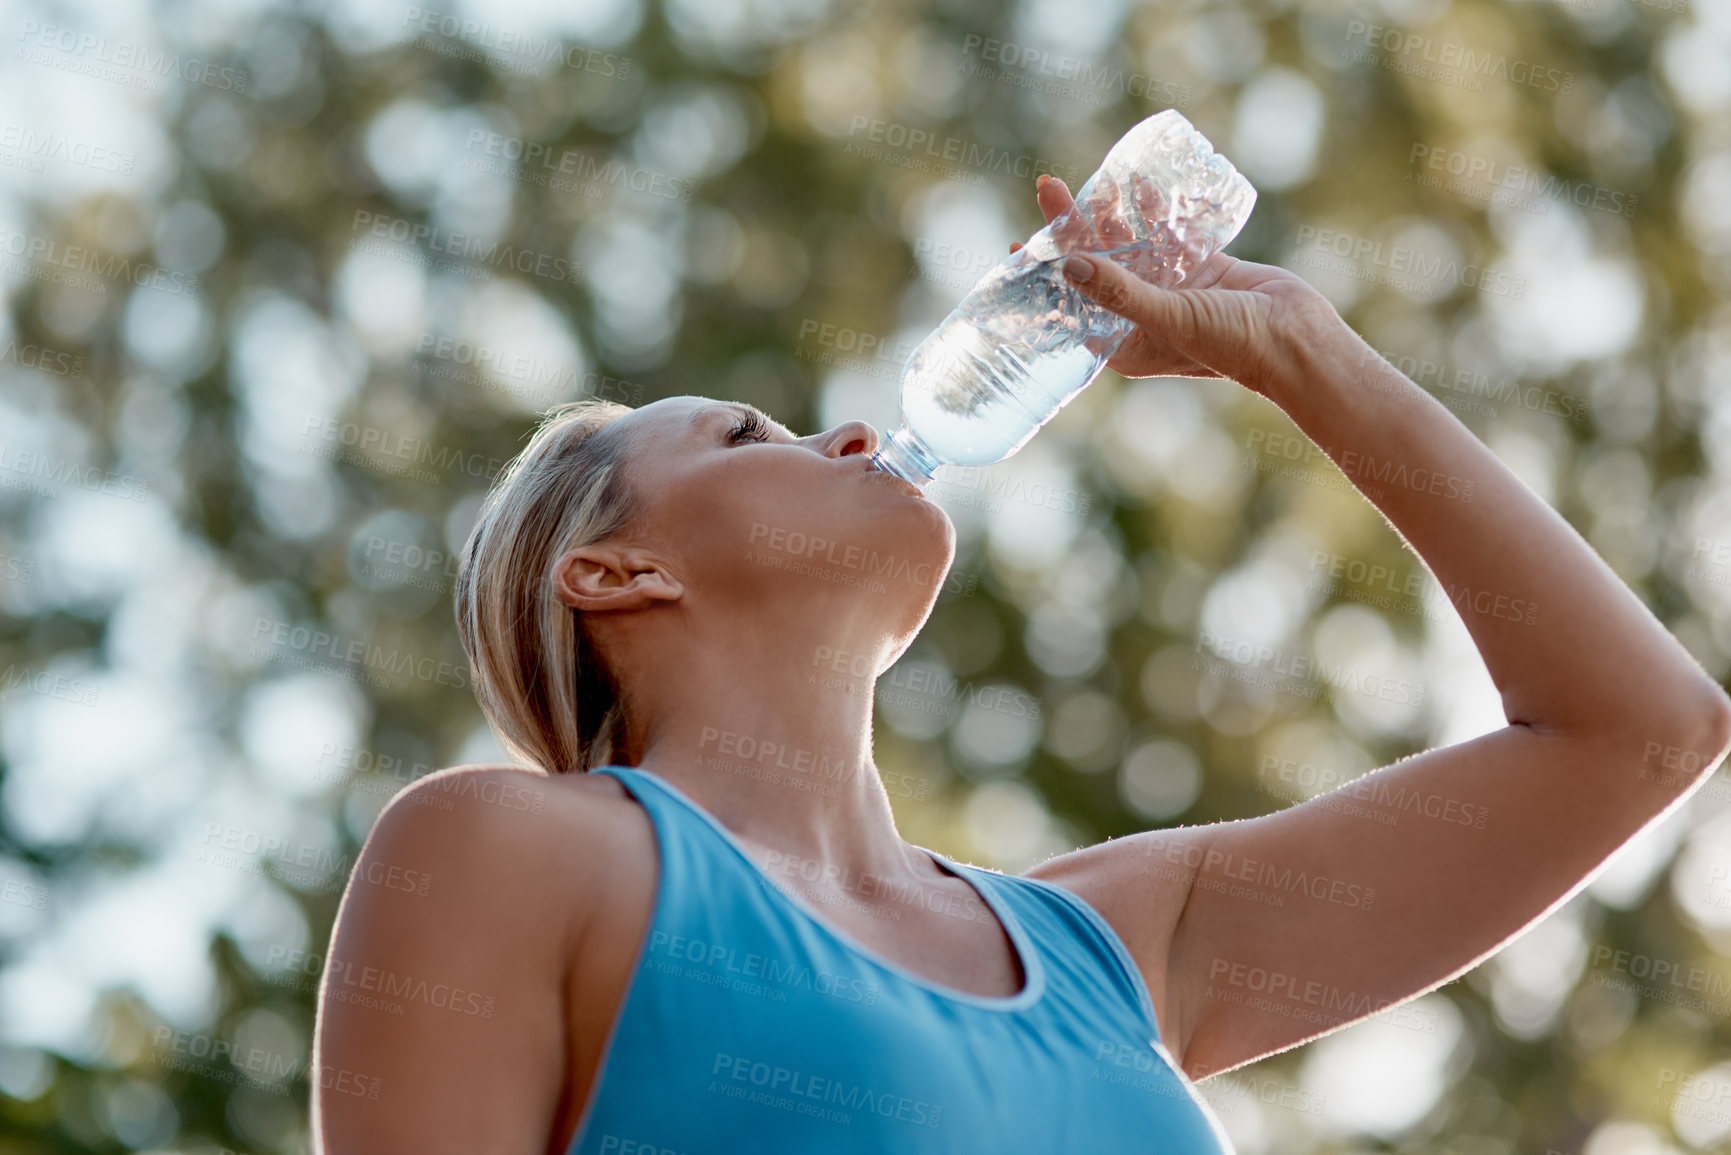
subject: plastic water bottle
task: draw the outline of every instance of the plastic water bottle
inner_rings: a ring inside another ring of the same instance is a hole
[[[1180,113],[1169,109],[1145,119],[1120,140],[1075,197],[1074,207],[1035,234],[1025,246],[983,277],[946,319],[913,351],[904,370],[901,389],[902,424],[882,442],[872,461],[879,467],[924,488],[940,464],[986,466],[1011,456],[1094,378],[1135,326],[1087,297],[1063,277],[1059,266],[1073,252],[1099,253],[1158,286],[1173,287],[1232,240],[1248,218],[1257,196],[1253,187]]]

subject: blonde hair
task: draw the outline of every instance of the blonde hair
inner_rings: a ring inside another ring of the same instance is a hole
[[[455,583],[455,609],[458,628],[480,706],[512,755],[550,773],[585,772],[624,754],[625,709],[616,680],[599,658],[576,610],[555,596],[552,567],[566,551],[610,537],[630,521],[636,506],[624,475],[625,439],[609,426],[632,410],[614,402],[584,399],[548,409],[524,449],[507,464],[485,500],[462,553]]]

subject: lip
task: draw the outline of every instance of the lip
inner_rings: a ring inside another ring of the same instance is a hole
[[[862,471],[863,476],[883,478],[899,485],[911,495],[922,500],[927,500],[926,495],[919,487],[899,476],[877,466],[868,455]]]

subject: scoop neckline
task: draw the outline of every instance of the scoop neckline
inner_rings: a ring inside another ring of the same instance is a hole
[[[606,772],[627,782],[618,772],[629,771],[636,779],[646,778],[697,815],[750,870],[766,886],[834,942],[904,981],[943,998],[982,1009],[1009,1012],[1024,1009],[1041,999],[1046,982],[1045,966],[1015,914],[986,886],[982,886],[966,873],[978,869],[924,847],[915,847],[974,890],[997,919],[1010,941],[1025,980],[1022,989],[1008,996],[979,995],[938,983],[883,955],[831,924],[805,898],[776,884],[766,871],[752,859],[738,839],[716,818],[677,787],[652,771],[611,765],[595,768],[589,772]]]

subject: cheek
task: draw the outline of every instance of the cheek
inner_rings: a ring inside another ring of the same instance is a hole
[[[818,506],[811,479],[771,475],[766,471],[718,470],[687,487],[672,511],[672,528],[682,551],[693,557],[721,559],[741,556],[751,549],[773,546],[781,550],[791,535],[819,533],[825,519],[815,514]]]

